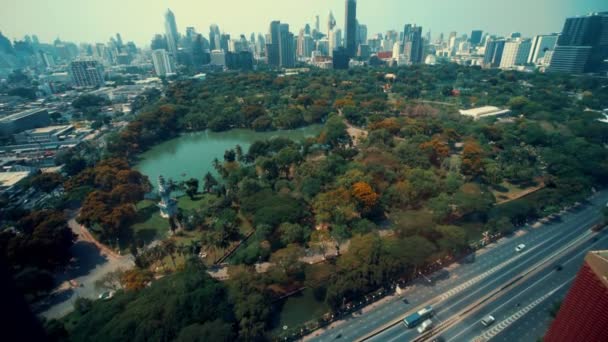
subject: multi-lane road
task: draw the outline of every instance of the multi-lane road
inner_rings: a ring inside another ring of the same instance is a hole
[[[403,294],[395,297],[373,309],[349,318],[342,323],[307,339],[312,341],[359,340],[382,341],[400,341],[429,340],[439,337],[447,341],[496,340],[523,340],[534,341],[543,335],[550,319],[548,308],[565,295],[580,266],[587,251],[595,249],[608,249],[608,233],[593,233],[588,229],[602,218],[600,211],[608,199],[608,190],[596,194],[585,205],[561,215],[561,219],[536,228],[527,227],[514,236],[500,241],[477,253],[468,260],[455,267],[439,271],[426,279],[419,280]],[[433,330],[421,336],[415,329],[408,329],[399,321],[406,316],[427,305],[434,307]],[[493,325],[485,328],[480,322],[481,318],[490,314],[497,318]],[[522,243],[527,246],[518,254],[514,248]]]

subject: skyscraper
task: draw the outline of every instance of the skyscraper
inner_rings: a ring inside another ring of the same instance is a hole
[[[471,32],[470,43],[473,45],[479,45],[481,42],[483,31],[481,30],[474,30]]]
[[[178,32],[175,17],[172,11],[168,9],[165,15],[165,27],[167,43],[168,48],[170,53],[172,54],[174,58],[177,57],[177,46],[179,35],[178,37]]]
[[[489,40],[487,44],[484,57],[483,66],[486,68],[498,67],[500,65],[505,45],[505,39],[501,39],[499,40]]]
[[[276,66],[276,67],[280,66],[280,52],[279,48],[280,30],[280,21],[271,21],[269,29],[269,36],[268,34],[269,39],[267,42],[266,50],[267,52],[267,63],[272,66]]]
[[[355,57],[357,50],[357,31],[356,8],[357,3],[356,0],[345,0],[345,16],[346,20],[345,25],[345,43],[346,52],[349,57]]]
[[[547,51],[551,51],[554,49],[557,42],[558,36],[556,33],[551,35],[538,35],[533,38],[530,53],[527,60],[528,63],[537,63],[539,59],[543,58]]]
[[[219,25],[214,24],[210,25],[210,31],[209,36],[210,50],[212,51],[220,48],[220,31],[218,26]]]
[[[406,63],[415,64],[422,63],[424,58],[423,53],[422,28],[423,27],[407,24],[404,26],[402,46],[403,44],[403,52],[405,59]]]
[[[548,342],[575,341],[606,341],[606,327],[608,327],[608,251],[595,251],[588,253],[583,264],[561,306],[556,318],[552,323],[543,339]]]
[[[333,11],[332,13],[331,10],[328,16],[328,24],[327,33],[328,39],[332,31],[336,25],[336,21],[333,15]]]
[[[367,25],[358,25],[358,32],[357,30],[358,39],[357,41],[358,45],[367,43],[368,32]]]
[[[605,59],[608,59],[608,12],[595,13],[582,17],[567,18],[557,42],[557,46],[554,51],[549,71],[556,71],[573,73],[590,72],[597,72],[608,71],[608,64]],[[584,66],[581,71],[580,65]]]
[[[500,63],[500,68],[504,69],[511,68],[517,65],[525,64],[528,58],[530,51],[532,45],[530,39],[516,39],[511,41],[507,41],[505,44]]]
[[[320,20],[319,15],[316,15],[315,18],[314,28],[318,33],[320,30]]]
[[[166,50],[162,49],[152,51],[152,59],[156,75],[160,77],[161,76],[166,76],[170,75],[175,74],[175,68],[173,63],[172,56],[169,55]]]
[[[295,44],[294,35],[289,30],[289,24],[280,24],[279,34],[280,32],[279,40],[280,67],[290,68],[295,66],[295,60],[296,62],[295,53]]]

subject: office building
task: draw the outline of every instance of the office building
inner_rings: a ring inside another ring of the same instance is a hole
[[[307,58],[311,56],[312,51],[314,42],[310,34],[306,34],[306,33],[305,29],[301,29],[299,34],[297,44],[297,53],[298,57],[303,57]]]
[[[542,341],[551,342],[588,341],[606,341],[608,322],[608,251],[590,251],[585,258],[584,262],[564,300],[555,319],[551,324],[548,331]]]
[[[14,139],[17,144],[40,144],[44,143],[57,142],[66,139],[68,134],[74,130],[74,126],[70,125],[65,125],[61,126],[49,126],[27,130],[13,135]]]
[[[295,42],[294,35],[289,30],[289,24],[280,24],[279,29],[279,52],[280,66],[286,68],[295,67],[296,58],[295,47]]]
[[[272,21],[270,25],[267,43],[266,47],[267,55],[267,62],[269,65],[277,67],[280,66],[280,52],[279,48],[280,32],[280,25],[281,27],[280,21]]]
[[[470,41],[471,45],[476,46],[480,44],[482,40],[483,31],[481,30],[473,30],[471,33]]]
[[[333,57],[333,51],[337,49],[342,46],[342,32],[340,29],[336,28],[330,32],[329,41],[329,55]]]
[[[174,58],[177,58],[177,53],[178,49],[177,46],[179,38],[178,33],[175,17],[173,13],[169,8],[165,14],[165,31],[168,49]]]
[[[503,52],[499,67],[502,69],[512,68],[517,65],[522,65],[526,63],[530,52],[531,46],[531,41],[527,39],[524,40],[520,39],[515,40],[507,41],[504,46]]]
[[[357,50],[357,26],[358,26],[356,18],[356,7],[357,3],[356,0],[345,0],[345,31],[345,44],[346,52],[349,57],[355,57]]]
[[[336,21],[333,15],[333,11],[332,13],[331,10],[328,16],[327,29],[327,36],[329,37],[332,31],[335,27],[336,25]]]
[[[558,36],[556,33],[551,35],[538,35],[533,38],[529,56],[528,55],[527,63],[531,63],[538,64],[540,59],[543,59],[547,51],[553,51],[557,42]]]
[[[212,50],[210,54],[210,64],[218,66],[226,66],[226,56],[224,51],[220,50]]]
[[[5,137],[12,134],[21,132],[30,129],[49,126],[51,122],[50,117],[47,110],[43,109],[31,109],[0,118],[0,136]]]
[[[567,18],[557,42],[557,46],[554,51],[549,71],[554,71],[570,73],[575,73],[604,72],[608,71],[608,25],[608,12],[593,13],[583,17]],[[581,72],[581,65],[584,65]]]
[[[173,75],[175,74],[175,67],[173,62],[173,58],[166,50],[162,49],[152,51],[152,59],[155,72],[157,76],[162,77]]]
[[[104,85],[104,73],[102,65],[98,61],[92,60],[82,60],[78,61],[74,61],[70,63],[69,71],[73,83],[75,87],[98,87]]]
[[[211,51],[215,50],[220,49],[220,31],[218,26],[219,25],[214,24],[210,25],[209,39],[210,49]]]
[[[239,70],[253,70],[253,54],[249,51],[241,51],[236,53],[230,52],[225,53],[225,64],[228,69]]]
[[[344,47],[340,47],[333,51],[332,61],[334,70],[335,69],[348,69],[349,65],[350,57],[348,53]]]
[[[591,54],[592,46],[556,46],[553,52],[548,70],[548,71],[553,72],[572,73],[577,74],[584,73],[586,70],[587,63]]]
[[[422,63],[424,59],[423,52],[422,27],[408,24],[404,26],[403,37],[402,46],[403,44],[403,52],[406,63],[411,64],[417,64]]]
[[[500,39],[498,40],[492,40],[488,41],[485,52],[484,56],[483,65],[486,68],[492,68],[497,67],[500,65],[505,45],[505,39]]]
[[[367,44],[368,31],[367,26],[368,25],[358,25],[358,32],[357,30],[358,41],[357,43],[358,45],[363,44]]]

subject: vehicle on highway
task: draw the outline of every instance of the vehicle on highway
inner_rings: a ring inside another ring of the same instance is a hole
[[[519,252],[523,250],[524,248],[525,250],[526,245],[524,244],[519,244],[515,249],[516,252]]]
[[[561,271],[563,269],[562,265],[557,265],[555,268],[556,271]]]
[[[433,323],[430,319],[426,319],[428,320],[423,321],[421,325],[417,328],[417,331],[421,334],[427,331],[432,328],[432,323]]]
[[[495,322],[495,318],[491,315],[489,315],[485,317],[481,320],[481,322],[484,326],[488,326],[494,323]]]
[[[433,316],[433,310],[432,306],[428,306],[404,318],[403,322],[407,328],[412,328],[416,326],[423,321]]]

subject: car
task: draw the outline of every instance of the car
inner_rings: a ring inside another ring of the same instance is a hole
[[[524,248],[525,250],[526,245],[524,244],[519,244],[515,249],[516,252],[519,252],[523,250]]]
[[[481,322],[484,326],[488,326],[494,323],[495,322],[495,318],[491,315],[489,315],[485,317],[481,320]]]
[[[428,319],[424,321],[423,321],[417,329],[417,331],[421,334],[427,331],[432,328],[432,320]]]
[[[556,265],[555,270],[557,271],[561,271],[563,269],[562,265]]]
[[[98,299],[105,300],[109,300],[114,297],[115,291],[106,291],[102,293],[98,296]]]

